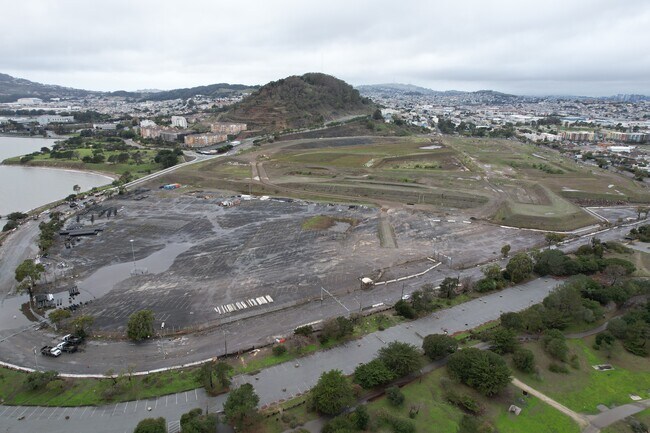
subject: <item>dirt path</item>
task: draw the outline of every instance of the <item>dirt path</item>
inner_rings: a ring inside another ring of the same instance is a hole
[[[394,231],[387,216],[383,211],[380,211],[380,216],[378,226],[380,242],[382,248],[397,248],[397,242],[395,236]]]
[[[565,414],[571,418],[579,424],[581,428],[586,428],[590,423],[586,418],[554,400],[542,393],[527,385],[515,378],[513,378],[512,383],[515,386],[523,390],[536,397]]]

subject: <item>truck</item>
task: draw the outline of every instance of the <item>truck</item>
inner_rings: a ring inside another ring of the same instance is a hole
[[[46,356],[57,357],[61,355],[61,350],[57,347],[47,346],[43,346],[40,351],[41,351],[41,354]]]

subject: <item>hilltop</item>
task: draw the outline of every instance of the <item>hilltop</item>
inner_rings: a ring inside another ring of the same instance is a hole
[[[250,128],[271,131],[317,126],[329,121],[353,115],[364,115],[371,114],[376,108],[375,104],[367,98],[363,98],[356,89],[343,81],[332,76],[320,73],[308,73],[301,76],[292,76],[268,83],[234,106],[220,116],[220,120],[243,122],[249,124]]]

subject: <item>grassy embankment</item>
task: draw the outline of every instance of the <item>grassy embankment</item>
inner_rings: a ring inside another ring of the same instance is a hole
[[[82,161],[83,156],[93,156],[93,149],[89,147],[84,147],[73,150],[79,156],[68,159],[66,158],[52,158],[50,153],[43,153],[35,155],[33,159],[21,165],[21,157],[15,157],[3,160],[3,164],[49,167],[91,171],[100,172],[115,176],[119,176],[129,171],[135,177],[140,177],[153,172],[160,170],[161,166],[153,160],[157,151],[144,149],[137,150],[142,156],[139,164],[133,158],[129,158],[128,162],[120,163],[110,163],[106,162],[96,163]],[[112,156],[126,152],[120,151],[109,151],[107,150],[103,152],[106,160]],[[133,150],[127,153],[134,154]]]

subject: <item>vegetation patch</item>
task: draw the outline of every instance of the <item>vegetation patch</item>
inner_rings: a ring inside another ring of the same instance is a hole
[[[306,219],[302,224],[302,230],[326,230],[332,227],[337,223],[344,223],[354,227],[360,222],[354,218],[340,217],[335,217],[323,215],[319,215]]]

